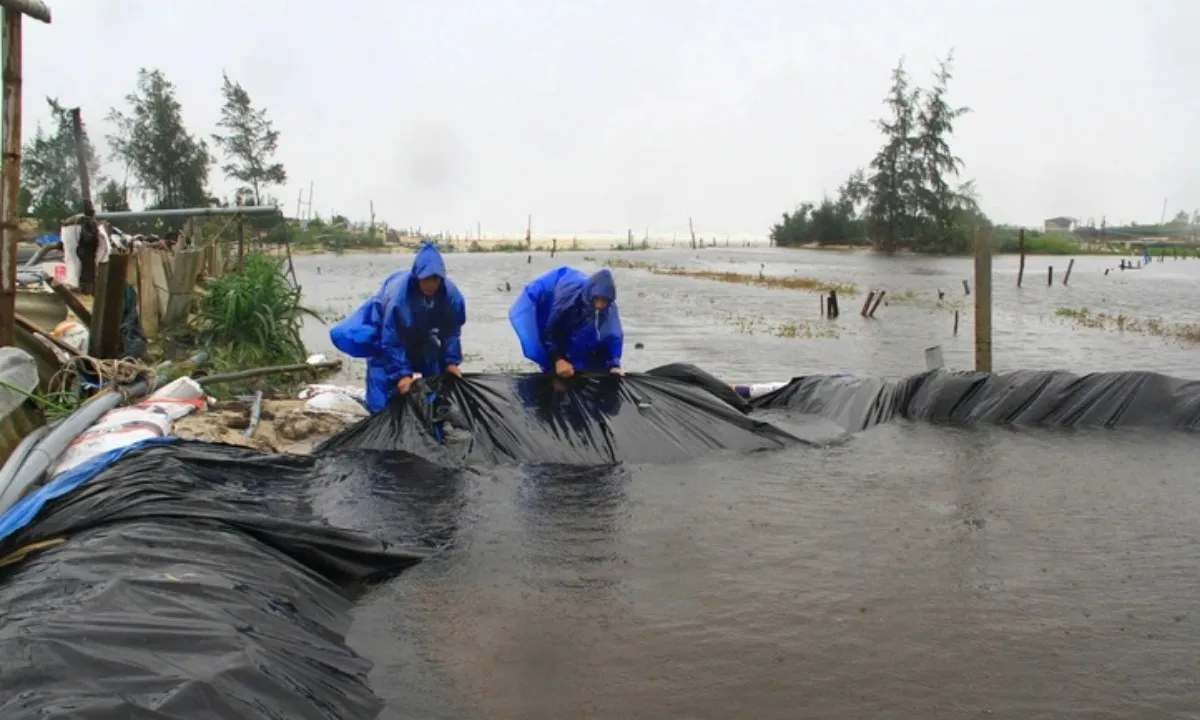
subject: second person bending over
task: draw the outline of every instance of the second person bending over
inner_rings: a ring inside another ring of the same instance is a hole
[[[623,332],[616,302],[615,283],[611,272],[606,269],[589,276],[578,270],[565,266],[549,271],[530,282],[516,299],[509,312],[510,321],[521,343],[524,357],[539,365],[543,372],[553,372],[561,377],[571,377],[576,371],[622,373]]]

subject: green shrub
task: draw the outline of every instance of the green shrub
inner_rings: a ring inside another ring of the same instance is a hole
[[[226,367],[237,369],[300,363],[305,361],[307,354],[301,335],[304,316],[321,319],[316,313],[302,305],[301,289],[290,282],[285,273],[282,260],[258,253],[246,255],[244,274],[232,273],[209,282],[197,305],[194,323],[196,344],[211,352],[213,364],[219,372]]]

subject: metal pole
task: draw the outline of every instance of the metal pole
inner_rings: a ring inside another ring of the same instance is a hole
[[[17,248],[20,232],[19,184],[20,180],[21,124],[21,42],[22,16],[18,10],[5,6],[3,13],[2,45],[3,117],[0,129],[0,150],[3,154],[2,171],[2,193],[3,211],[0,220],[0,346],[15,346],[15,333]]]
[[[98,212],[95,217],[101,220],[107,220],[115,222],[145,220],[159,218],[184,218],[243,215],[248,216],[266,216],[280,214],[279,208],[272,206],[246,206],[242,207],[228,207],[192,208],[134,211]]]

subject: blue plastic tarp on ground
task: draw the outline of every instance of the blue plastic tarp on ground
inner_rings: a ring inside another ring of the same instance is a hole
[[[0,544],[16,532],[31,524],[49,501],[62,497],[74,491],[106,469],[133,451],[152,445],[172,444],[179,441],[178,437],[160,437],[146,439],[99,455],[55,477],[52,481],[18,502],[0,517]]]

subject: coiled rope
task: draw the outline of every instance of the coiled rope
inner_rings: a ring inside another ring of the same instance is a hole
[[[47,386],[50,395],[55,395],[74,392],[85,378],[91,381],[97,381],[103,387],[126,394],[122,387],[144,379],[152,387],[157,384],[157,374],[154,368],[130,358],[112,360],[95,358],[87,355],[73,356],[66,361],[61,369],[52,376]]]

